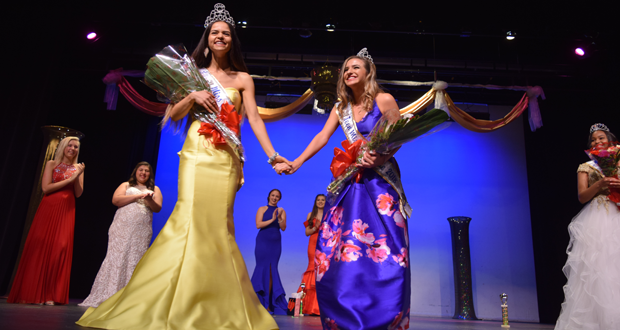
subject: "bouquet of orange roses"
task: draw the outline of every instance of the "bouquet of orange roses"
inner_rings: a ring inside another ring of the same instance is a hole
[[[618,178],[618,163],[620,160],[620,146],[617,141],[612,143],[607,143],[599,144],[592,148],[585,151],[589,158],[596,163],[605,177],[609,177]],[[609,200],[615,203],[620,209],[620,190],[617,188],[610,188],[610,193],[608,196]]]

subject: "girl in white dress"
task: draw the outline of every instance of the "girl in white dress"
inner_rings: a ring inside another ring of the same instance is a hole
[[[580,165],[578,169],[578,196],[580,202],[586,204],[580,212],[573,219],[569,226],[570,242],[567,249],[568,258],[563,270],[568,280],[564,287],[565,301],[562,305],[562,310],[556,324],[555,330],[584,329],[593,330],[620,329],[620,210],[608,197],[611,188],[620,188],[620,180],[603,176],[600,168],[593,160]],[[599,144],[618,141],[604,124],[594,124],[590,130],[589,147],[594,147]]]

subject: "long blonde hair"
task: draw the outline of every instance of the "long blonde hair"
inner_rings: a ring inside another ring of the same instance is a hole
[[[78,159],[80,148],[79,146],[80,142],[78,137],[77,137],[69,136],[71,137],[66,137],[61,140],[56,150],[54,158],[54,161],[57,165],[61,163],[64,156],[64,152],[65,148],[69,145],[70,141],[75,140],[78,142],[78,150],[73,160],[73,164],[77,164],[78,163]]]
[[[340,102],[337,109],[339,112],[343,111],[350,102],[354,99],[352,91],[344,82],[344,76],[346,64],[352,59],[356,58],[361,60],[364,62],[364,66],[367,72],[363,96],[362,94],[363,102],[363,109],[366,111],[370,111],[373,106],[374,100],[377,94],[384,92],[376,80],[376,69],[375,64],[366,59],[355,55],[346,59],[341,68],[337,86],[337,92]]]

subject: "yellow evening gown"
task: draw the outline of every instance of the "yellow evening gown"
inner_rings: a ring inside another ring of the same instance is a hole
[[[260,303],[252,287],[245,263],[235,241],[233,214],[235,195],[243,180],[241,166],[238,156],[228,147],[216,149],[205,136],[197,134],[200,121],[194,121],[191,125],[180,154],[178,200],[173,212],[166,224],[136,267],[132,277],[127,286],[95,308],[89,308],[77,323],[82,326],[109,329],[168,329],[172,330],[201,329],[278,329],[276,322]],[[226,91],[236,109],[240,109],[241,97],[236,89],[227,87]]]

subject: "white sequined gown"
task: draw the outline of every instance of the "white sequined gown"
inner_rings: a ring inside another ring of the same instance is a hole
[[[79,306],[85,306],[96,307],[119,290],[127,285],[137,264],[148,248],[152,234],[152,210],[141,200],[128,204],[118,209],[109,230],[109,238],[107,254],[95,279],[90,295]],[[135,195],[143,192],[147,188],[128,187],[125,195]]]

